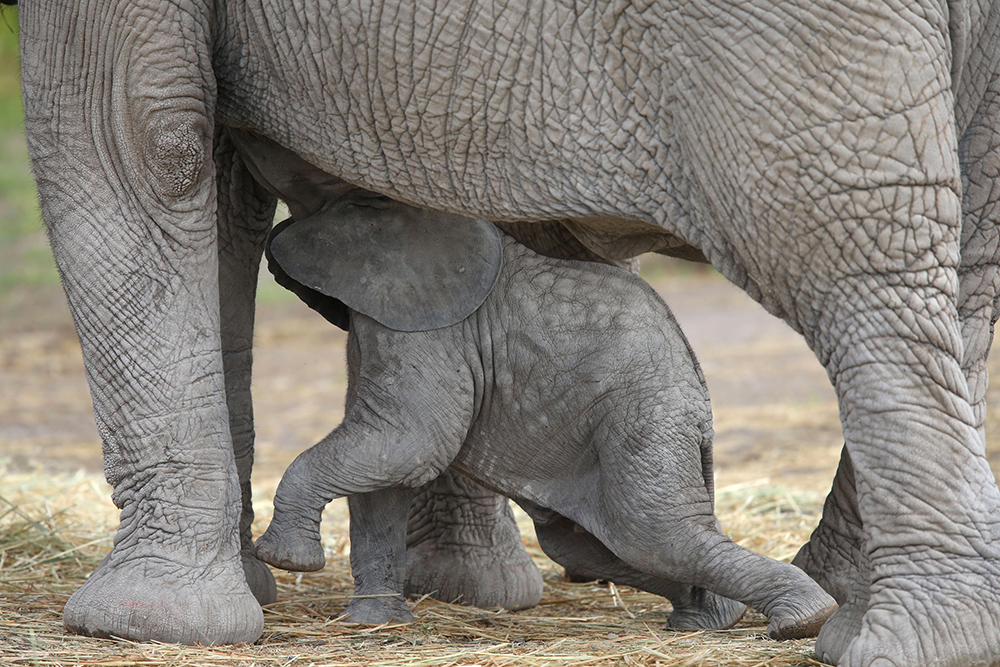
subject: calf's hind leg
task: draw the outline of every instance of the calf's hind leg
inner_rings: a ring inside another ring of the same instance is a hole
[[[837,606],[834,600],[800,568],[762,556],[737,545],[722,533],[714,514],[711,494],[700,461],[686,454],[697,449],[703,434],[670,427],[692,421],[662,407],[645,410],[651,419],[641,428],[622,439],[610,438],[606,441],[622,443],[601,449],[601,490],[596,516],[583,514],[577,519],[623,561],[635,569],[662,579],[684,582],[747,605],[765,614],[770,620],[769,635],[777,640],[814,636]]]
[[[548,520],[535,522],[536,535],[540,545],[547,555],[568,570],[585,577],[596,579],[605,579],[665,597],[671,601],[674,610],[668,619],[668,627],[675,629],[727,629],[733,627],[744,615],[747,607],[741,603],[724,598],[704,589],[641,572],[620,559],[594,536],[572,521],[559,514]]]
[[[770,620],[768,632],[773,639],[791,639],[815,636],[824,622],[837,608],[836,602],[801,570],[789,564],[767,558],[737,545],[711,525],[705,525],[692,520],[681,520],[680,524],[674,521],[656,525],[643,525],[634,533],[631,528],[606,531],[600,537],[618,557],[636,569],[662,579],[686,582],[732,600],[737,600],[764,613]],[[659,541],[650,538],[661,537]]]

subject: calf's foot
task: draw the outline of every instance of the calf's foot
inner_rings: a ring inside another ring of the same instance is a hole
[[[299,455],[285,472],[275,494],[272,520],[265,532],[253,545],[252,552],[256,558],[275,567],[289,571],[308,572],[321,570],[325,565],[325,556],[320,534],[320,527],[323,510],[333,495],[321,495],[323,477],[317,472],[314,460],[322,449],[322,443]]]
[[[803,577],[812,587],[803,582],[796,586],[789,594],[778,597],[773,605],[764,610],[769,619],[768,634],[772,639],[781,640],[807,638],[817,636],[824,624],[838,608],[836,601],[809,578]]]
[[[413,616],[404,598],[397,594],[385,594],[368,597],[357,597],[349,604],[340,620],[346,623],[369,625],[379,625],[389,623],[409,623],[413,621]]]
[[[278,510],[276,506],[274,517],[266,531],[253,545],[253,556],[263,562],[287,571],[308,572],[321,570],[325,565],[325,556],[320,537],[317,521],[308,525],[297,517],[293,517],[290,512]]]

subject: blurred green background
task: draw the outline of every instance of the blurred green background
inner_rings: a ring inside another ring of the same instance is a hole
[[[1,329],[48,326],[66,318],[64,303],[56,269],[49,250],[38,207],[25,141],[19,78],[18,27],[16,8],[4,8],[0,14],[0,325]]]

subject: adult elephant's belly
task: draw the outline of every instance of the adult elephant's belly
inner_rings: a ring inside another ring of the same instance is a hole
[[[328,204],[346,197],[361,197],[357,188],[310,164],[291,151],[266,138],[246,131],[232,130],[230,134],[257,179],[288,204],[293,216],[301,220]],[[706,261],[700,251],[661,227],[644,222],[611,218],[590,218],[592,219],[547,221],[547,226],[563,229],[582,246],[582,250],[587,258],[617,263],[651,251],[695,261]],[[507,232],[532,246],[532,239],[540,242],[546,233],[534,234],[522,224],[515,223],[514,228],[505,228]],[[550,241],[559,247],[535,248],[543,254],[563,255],[568,249],[566,238],[555,238]]]
[[[601,3],[592,8],[556,2],[510,6],[472,1],[402,3],[383,13],[363,2],[250,0],[226,11],[249,14],[247,20],[229,20],[246,30],[224,37],[228,52],[218,55],[218,113],[224,124],[252,130],[275,141],[338,178],[412,205],[499,221],[608,218],[636,220],[663,227],[670,198],[663,187],[672,165],[661,83],[673,79],[664,72],[665,59],[624,65],[612,44],[625,40],[638,53],[664,53],[661,32],[631,28],[625,15],[608,24]],[[284,26],[282,31],[269,31],[264,24]],[[580,39],[561,35],[568,30]]]

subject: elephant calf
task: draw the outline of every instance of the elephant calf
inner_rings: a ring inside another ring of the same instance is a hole
[[[743,616],[744,603],[768,615],[772,638],[813,636],[837,604],[801,570],[741,548],[723,534],[713,511],[711,408],[704,379],[692,351],[665,304],[645,283],[626,271],[601,264],[546,258],[502,235],[495,284],[486,287],[480,307],[456,323],[428,330],[398,331],[353,308],[369,306],[353,292],[348,343],[349,385],[345,421],[292,463],[277,489],[273,522],[254,547],[257,557],[280,568],[311,571],[325,565],[318,527],[324,506],[335,497],[349,496],[356,597],[347,610],[350,621],[372,623],[412,619],[403,597],[407,511],[414,492],[450,467],[516,501],[534,519],[540,544],[553,559],[579,574],[604,577],[666,596],[675,607],[668,624],[685,628],[726,628]],[[351,278],[368,283],[366,270],[345,268],[330,256],[343,255],[344,211],[324,211],[305,221],[277,227],[268,248],[273,272],[306,288],[308,302],[322,311],[323,292],[341,297],[338,285]],[[374,207],[352,204],[350,228],[365,230],[366,237],[398,238],[392,225],[405,226],[383,202]],[[370,310],[401,317],[418,305],[393,297]],[[388,263],[411,261],[408,253],[382,260]]]

